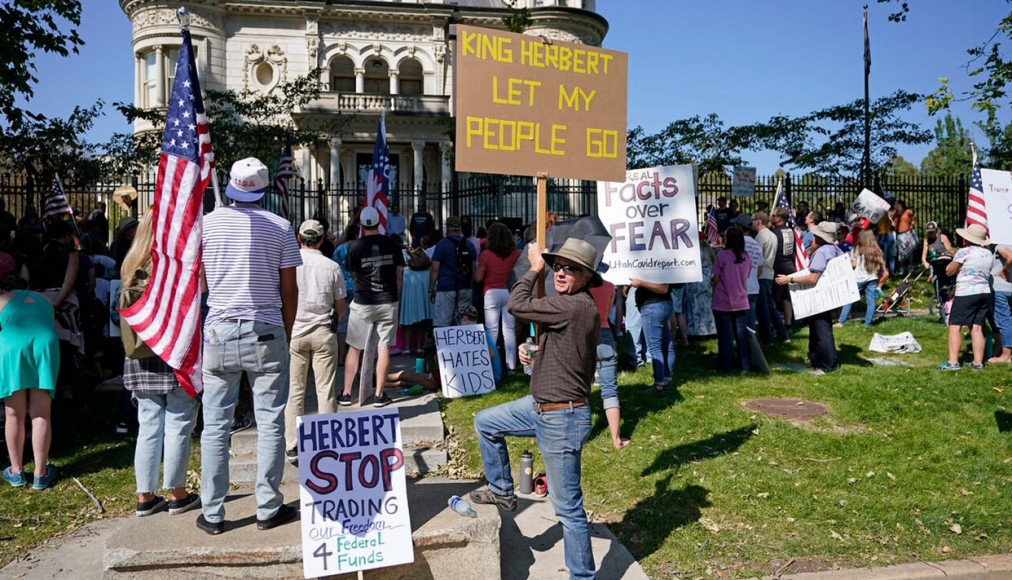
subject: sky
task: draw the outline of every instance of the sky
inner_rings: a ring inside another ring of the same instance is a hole
[[[642,126],[649,133],[657,132],[673,120],[716,113],[726,125],[751,124],[778,114],[796,116],[863,97],[863,54],[862,5],[868,1],[872,61],[870,87],[872,101],[900,89],[928,94],[939,88],[939,77],[948,77],[956,92],[969,87],[966,50],[988,39],[1011,8],[1008,0],[920,0],[913,2],[906,23],[887,21],[897,2],[882,4],[867,0],[596,0],[596,10],[610,22],[604,47],[629,53],[628,127]],[[42,53],[36,60],[38,81],[30,109],[51,116],[68,116],[76,105],[91,106],[98,98],[106,101],[106,114],[87,135],[91,141],[103,141],[116,132],[128,132],[130,127],[111,103],[133,101],[134,66],[131,50],[131,26],[116,0],[84,0],[80,33],[85,42],[79,54],[64,58]],[[952,110],[978,143],[986,141],[974,123],[983,119],[965,103],[956,103]],[[779,168],[778,156],[770,151],[745,154],[745,159],[764,176]],[[901,146],[898,154],[917,165],[934,145]],[[937,121],[918,104],[904,118],[931,130]],[[1006,109],[1000,117],[1007,122],[1012,116]]]

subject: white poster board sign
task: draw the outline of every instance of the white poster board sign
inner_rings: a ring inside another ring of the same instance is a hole
[[[692,165],[679,165],[627,171],[626,182],[598,182],[598,216],[613,237],[603,252],[602,261],[609,266],[603,278],[617,285],[628,285],[630,277],[661,284],[698,282],[702,280],[696,201],[696,172]]]
[[[302,543],[305,579],[328,576],[413,562],[414,555],[405,481],[402,443],[398,409],[388,409],[301,416],[297,418],[297,445],[299,465]]]
[[[800,319],[841,307],[859,300],[859,295],[850,256],[845,254],[832,259],[827,264],[826,269],[815,284],[790,284],[790,292],[795,318]],[[803,276],[808,274],[809,270],[803,270],[797,274]]]
[[[495,390],[495,381],[491,364],[491,355],[482,324],[434,328],[434,333],[437,352],[437,359],[442,385],[443,397],[452,398],[484,394]]]
[[[851,214],[859,214],[870,220],[872,224],[877,223],[890,208],[890,204],[886,201],[868,189],[863,189],[851,206],[849,210]]]
[[[756,177],[757,173],[755,167],[750,167],[738,166],[733,168],[731,197],[754,197],[755,193]]]
[[[987,217],[987,225],[992,243],[1001,244],[1012,244],[1012,172],[987,169],[981,169],[982,189]]]

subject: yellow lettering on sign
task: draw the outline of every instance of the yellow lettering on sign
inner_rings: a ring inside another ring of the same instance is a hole
[[[569,128],[565,125],[554,124],[543,133],[542,123],[467,116],[466,121],[466,143],[468,148],[472,147],[472,143],[480,143],[481,148],[488,150],[511,151],[520,151],[532,145],[535,154],[565,156],[564,146],[566,142],[564,132]]]
[[[559,89],[559,110],[564,110],[564,105],[579,112],[582,106],[584,111],[589,111],[591,101],[596,93],[596,89],[591,91],[588,95],[581,87],[575,87],[571,94],[567,92],[565,86],[560,84]]]
[[[461,32],[461,57],[475,56],[473,57],[484,60],[489,59],[499,62],[512,63],[511,39],[481,33],[469,32],[465,30]]]
[[[616,158],[618,154],[618,132],[615,130],[608,130],[588,128],[586,133],[587,139],[587,158]]]
[[[493,75],[492,82],[493,94],[492,101],[497,104],[519,105],[523,104],[519,97],[523,95],[525,90],[529,93],[527,100],[529,105],[533,107],[535,100],[535,89],[541,86],[542,82],[523,79],[517,79],[511,78],[506,80],[506,84],[505,97],[500,96],[498,76]]]

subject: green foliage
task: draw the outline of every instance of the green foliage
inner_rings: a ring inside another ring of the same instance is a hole
[[[508,31],[521,34],[532,24],[532,10],[528,7],[519,8],[517,5],[517,0],[502,0],[508,10],[508,14],[502,17],[502,22]]]
[[[934,131],[936,145],[921,162],[921,170],[927,175],[933,177],[969,174],[972,167],[971,141],[968,132],[964,129],[960,120],[947,113],[944,119],[938,119]]]
[[[898,155],[891,158],[885,167],[885,175],[901,177],[918,177],[921,173],[916,166],[901,156]]]
[[[896,2],[894,3],[898,4],[897,10],[889,15],[888,20],[895,22],[901,22],[906,21],[909,10],[909,2],[902,0],[877,0],[879,4]]]
[[[629,131],[627,137],[627,165],[630,169],[654,166],[695,163],[698,167],[700,175],[713,171],[724,172],[726,167],[743,163],[741,152],[748,146],[743,129],[735,127],[726,128],[717,115],[712,113],[704,117],[697,116],[672,122],[660,132],[647,136],[639,126]]]
[[[79,184],[92,183],[102,177],[103,163],[95,146],[85,141],[84,135],[93,125],[96,118],[102,114],[103,102],[99,101],[90,107],[76,107],[66,119],[52,118],[26,113],[16,126],[0,132],[0,156],[4,169],[13,173],[26,175],[38,185],[47,186],[53,173],[58,173],[65,182],[72,181]]]

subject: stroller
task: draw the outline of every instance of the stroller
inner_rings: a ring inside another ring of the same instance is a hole
[[[890,314],[899,316],[901,315],[906,316],[910,315],[910,308],[909,295],[913,285],[929,270],[923,267],[914,279],[910,279],[914,272],[909,273],[898,285],[879,305],[876,309],[875,315],[883,317]]]
[[[929,303],[929,311],[933,312],[937,310],[943,321],[945,320],[945,314],[943,307],[947,300],[948,293],[954,281],[946,272],[946,267],[952,262],[952,257],[947,255],[935,256],[929,261],[932,271],[932,275],[930,280],[934,289],[934,297]]]

